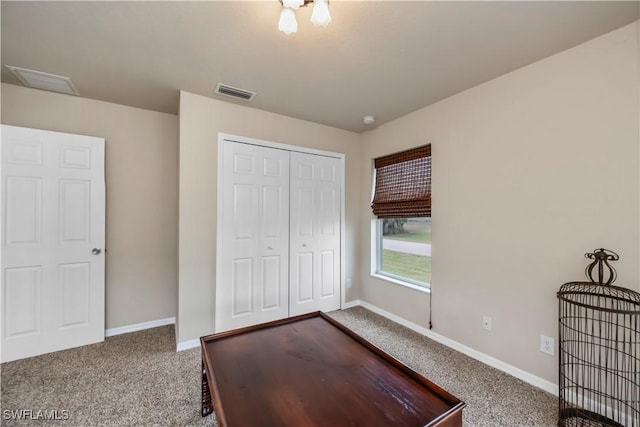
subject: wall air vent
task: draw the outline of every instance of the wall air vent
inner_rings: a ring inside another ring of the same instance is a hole
[[[70,78],[23,68],[5,65],[25,86],[40,89],[75,95],[80,95],[72,83]]]
[[[220,83],[218,83],[213,93],[230,97],[248,102],[253,100],[257,93]]]

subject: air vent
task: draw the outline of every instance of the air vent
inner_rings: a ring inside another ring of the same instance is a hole
[[[226,96],[245,101],[252,101],[256,94],[257,93],[246,90],[220,83],[218,83],[216,87],[215,92],[217,94]]]
[[[24,85],[29,87],[46,90],[75,95],[79,95],[79,93],[74,86],[69,77],[55,75],[28,69],[6,65],[5,65]]]

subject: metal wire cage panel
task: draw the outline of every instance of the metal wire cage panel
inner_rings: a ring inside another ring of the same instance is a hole
[[[607,264],[612,272],[608,284],[602,283],[602,267],[600,271],[599,282],[575,282],[565,283],[558,292],[559,312],[559,426],[613,426],[640,427],[640,293],[627,289],[610,285],[615,278],[615,271]],[[588,276],[592,271],[588,268]]]

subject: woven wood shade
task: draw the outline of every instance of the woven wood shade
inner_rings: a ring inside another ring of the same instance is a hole
[[[375,191],[372,205],[373,213],[379,218],[398,218],[431,217],[431,145],[426,145],[413,149],[379,158],[374,161],[376,173]]]

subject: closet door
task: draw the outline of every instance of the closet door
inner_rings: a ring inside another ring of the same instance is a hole
[[[289,313],[288,300],[289,216],[289,151],[233,142],[224,140],[222,149],[223,163],[218,204],[222,203],[220,211],[223,226],[219,238],[223,244],[219,245],[217,266],[220,270],[216,290],[216,319],[215,328],[218,332],[287,317]]]
[[[320,310],[325,311],[340,309],[340,271],[341,193],[342,171],[340,159],[291,151],[290,214],[290,279],[289,316]]]

